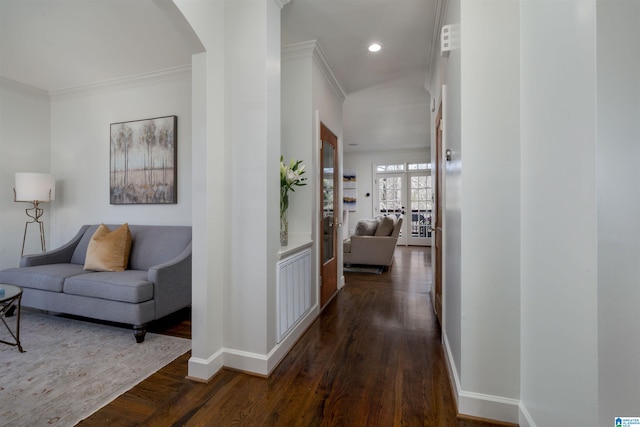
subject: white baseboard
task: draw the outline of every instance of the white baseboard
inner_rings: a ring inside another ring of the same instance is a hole
[[[261,376],[268,376],[271,372],[286,355],[313,322],[319,316],[319,307],[316,303],[304,316],[284,339],[278,344],[266,355],[226,348],[222,348],[207,359],[191,357],[188,363],[188,377],[194,380],[206,382],[210,380],[221,368],[225,367]]]
[[[224,353],[221,348],[207,359],[197,358],[192,356],[188,362],[188,378],[198,381],[202,381],[205,382],[209,380],[223,367]]]
[[[446,334],[443,332],[443,344],[445,348],[445,357],[450,378],[451,384],[453,384],[453,392],[459,414],[464,415],[510,423],[519,424],[521,409],[521,404],[520,400],[472,392],[468,392],[461,389],[459,376],[457,371]]]
[[[319,315],[319,305],[317,304],[308,310],[308,311],[291,331],[270,352],[267,357],[267,375],[272,372],[305,332],[311,325]]]
[[[520,415],[519,422],[520,427],[537,427],[531,415],[526,408],[522,402],[521,401],[519,407],[520,411]]]

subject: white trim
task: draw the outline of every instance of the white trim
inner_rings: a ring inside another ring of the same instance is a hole
[[[297,324],[281,342],[275,346],[267,356],[267,375],[271,373],[278,365],[281,361],[289,352],[306,331],[316,319],[319,315],[320,311],[317,302]]]
[[[459,401],[458,390],[460,390],[459,376],[458,375],[454,360],[445,330],[443,328],[442,335],[442,340],[444,348],[445,358],[446,365],[449,376],[450,382],[453,386],[452,392],[457,407],[459,407]]]
[[[32,86],[3,77],[0,77],[0,84],[6,87],[20,90],[24,92],[29,92],[37,96],[49,98],[49,93],[45,90]]]
[[[518,424],[523,410],[526,411],[519,400],[472,392],[462,390],[458,374],[446,333],[443,330],[443,343],[447,370],[449,374],[450,382],[454,386],[452,391],[456,404],[458,413],[470,416]],[[532,427],[536,424],[531,424]]]
[[[287,336],[266,355],[262,354],[227,348],[223,348],[224,358],[224,367],[239,370],[245,372],[263,376],[268,376],[271,372],[286,355],[306,330],[313,322],[319,314],[319,308],[317,303],[304,317]]]
[[[459,396],[458,413],[491,420],[495,420],[517,424],[519,421],[519,400],[472,392],[460,391]]]
[[[292,0],[274,0],[274,1],[279,8],[281,11],[283,7],[291,1]]]
[[[284,61],[308,58],[312,58],[319,66],[324,75],[327,79],[341,102],[344,102],[346,97],[346,93],[337,78],[333,72],[319,43],[316,39],[310,41],[302,42],[284,46],[281,49],[281,60]]]
[[[323,73],[328,80],[338,97],[341,102],[344,102],[346,98],[346,93],[337,78],[334,74],[319,43],[317,43],[316,48],[313,52],[313,58],[320,67]]]
[[[191,378],[208,381],[223,367],[224,353],[222,348],[206,359],[191,357],[188,362],[188,367],[189,377]]]
[[[186,75],[191,76],[191,64],[179,66],[112,79],[80,86],[49,91],[52,101],[77,96],[82,96],[107,90],[122,89],[139,86],[145,84],[154,84],[185,77]]]
[[[440,44],[441,28],[444,22],[448,5],[448,0],[436,0],[436,12],[434,16],[434,22],[430,48],[428,59],[426,76],[425,77],[425,89],[429,90],[431,87],[431,81],[436,73],[435,72],[438,63],[436,58],[440,55]]]
[[[519,406],[520,411],[519,424],[520,427],[536,427],[536,425],[531,415],[528,411],[524,405],[524,404],[521,400]]]

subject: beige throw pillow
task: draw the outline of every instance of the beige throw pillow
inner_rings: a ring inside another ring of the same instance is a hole
[[[378,219],[360,219],[356,225],[355,231],[355,235],[360,236],[371,236],[375,235],[376,230],[378,226]]]
[[[85,270],[100,271],[123,271],[127,269],[131,245],[131,234],[127,223],[112,231],[103,224],[100,225],[90,240],[87,250],[84,268]]]
[[[396,223],[396,219],[395,215],[388,215],[381,218],[378,226],[375,233],[375,236],[390,236],[395,228]]]

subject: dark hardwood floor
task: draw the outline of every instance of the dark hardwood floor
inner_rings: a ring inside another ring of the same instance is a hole
[[[189,353],[182,356],[80,423],[81,426],[393,426],[489,427],[497,424],[457,419],[444,359],[439,327],[431,306],[428,292],[431,278],[430,248],[398,247],[393,270],[379,275],[347,273],[345,285],[268,379],[223,369],[207,384],[186,380]],[[190,317],[187,310],[151,327],[151,332],[190,337]]]

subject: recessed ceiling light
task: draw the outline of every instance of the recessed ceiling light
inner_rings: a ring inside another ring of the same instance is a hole
[[[378,43],[373,43],[369,45],[368,50],[373,53],[380,51],[382,48],[382,46]]]

